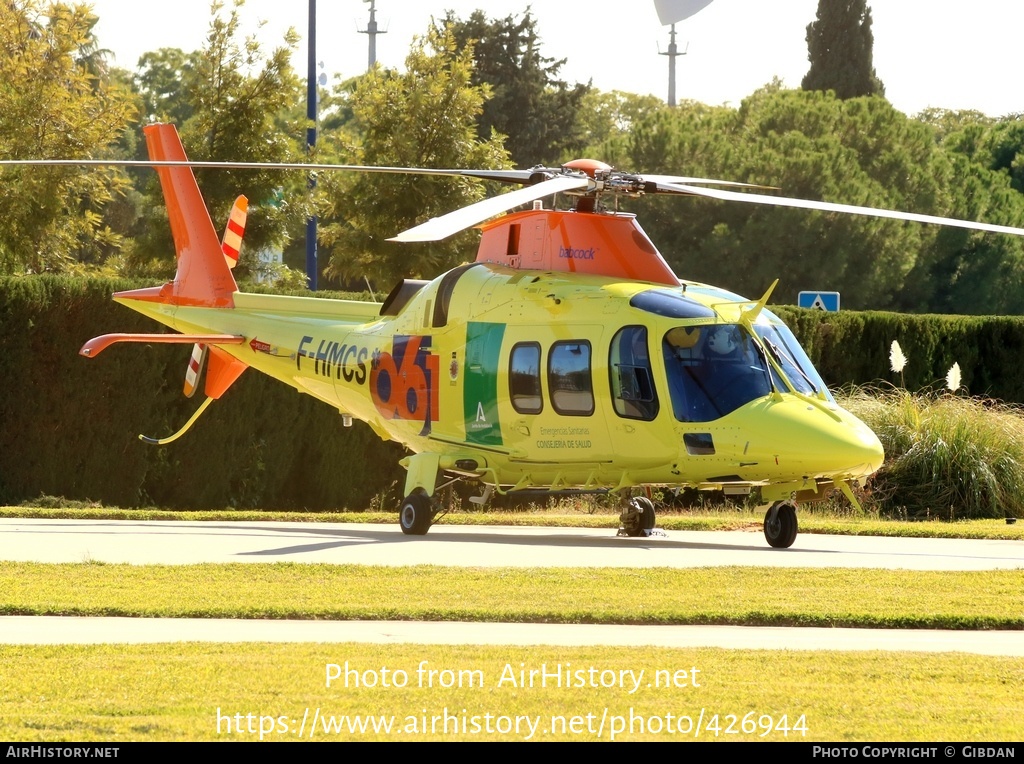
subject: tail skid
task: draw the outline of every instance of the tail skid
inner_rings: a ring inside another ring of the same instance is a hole
[[[207,348],[209,360],[205,383],[205,392],[207,397],[182,428],[172,435],[162,439],[153,438],[139,434],[139,440],[152,445],[166,445],[178,439],[188,431],[214,400],[218,400],[248,366],[242,362],[215,345]],[[218,344],[240,344],[243,338],[233,336],[231,342],[221,342]],[[187,341],[194,339],[183,335],[156,335],[160,336],[170,336]],[[188,392],[188,385],[186,382],[186,397],[192,397]],[[202,347],[198,342],[194,347]]]
[[[184,426],[172,435],[162,439],[153,438],[145,435],[139,434],[138,438],[143,442],[152,445],[166,445],[176,440],[186,433],[208,407],[215,399],[208,396],[197,410],[187,421]]]

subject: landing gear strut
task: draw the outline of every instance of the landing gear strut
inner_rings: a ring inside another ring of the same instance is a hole
[[[774,503],[767,511],[764,522],[764,535],[770,546],[774,548],[789,548],[795,541],[798,531],[798,524],[796,514],[796,505],[790,501],[780,501]]]
[[[620,516],[622,527],[620,534],[631,537],[650,536],[655,526],[655,511],[653,503],[648,497],[630,497]]]

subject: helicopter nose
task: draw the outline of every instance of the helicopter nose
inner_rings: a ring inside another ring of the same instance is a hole
[[[810,476],[831,476],[843,478],[866,477],[879,469],[884,459],[883,447],[875,433],[852,414],[838,407],[823,410],[820,406],[794,401],[785,401],[772,405],[770,418],[775,436],[771,449],[778,467],[789,472],[797,472]]]
[[[840,410],[842,421],[823,431],[821,449],[813,458],[813,462],[817,468],[816,472],[844,477],[865,477],[877,471],[882,465],[884,458],[884,451],[880,441],[873,431],[857,418],[847,412]]]

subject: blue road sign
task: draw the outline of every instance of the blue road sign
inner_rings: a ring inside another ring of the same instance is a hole
[[[825,292],[801,291],[798,296],[798,307],[813,309],[832,312],[838,312],[840,308],[840,292]]]

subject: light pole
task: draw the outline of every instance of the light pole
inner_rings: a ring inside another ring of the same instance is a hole
[[[317,85],[316,62],[316,0],[309,0],[307,45],[308,50],[307,115],[310,125],[307,129],[307,150],[311,155],[316,145],[317,135]],[[307,219],[306,234],[306,270],[308,289],[316,292],[318,283],[317,226],[317,215],[312,215]],[[311,200],[316,187],[316,175],[311,172],[308,178],[308,187]]]

